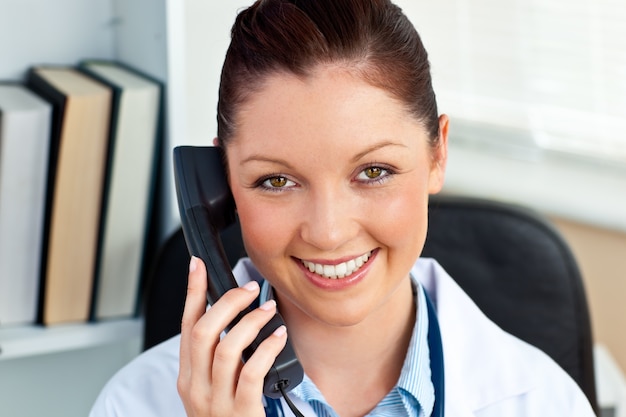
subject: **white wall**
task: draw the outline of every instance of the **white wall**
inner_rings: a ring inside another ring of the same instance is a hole
[[[39,64],[64,64],[75,62],[79,59],[92,57],[111,58],[115,55],[114,35],[115,25],[111,0],[60,0],[50,1],[0,0],[0,80],[20,80],[30,65]]]
[[[216,112],[219,81],[222,64],[230,39],[230,30],[239,9],[252,3],[244,0],[214,1],[191,0],[184,2],[177,0],[168,0],[168,58],[169,90],[168,104],[169,118],[169,143],[171,148],[180,145],[211,145],[217,131]],[[168,178],[166,202],[166,230],[173,230],[179,223],[178,209],[172,180],[173,174],[170,154],[166,159]]]

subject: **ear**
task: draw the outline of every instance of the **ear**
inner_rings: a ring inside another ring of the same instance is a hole
[[[449,119],[447,115],[443,114],[439,118],[439,135],[437,145],[434,149],[433,147],[432,164],[429,179],[429,194],[437,194],[442,188],[444,183],[448,152],[448,139]]]
[[[213,140],[213,146],[217,147],[221,146],[221,143],[218,137],[215,137]]]

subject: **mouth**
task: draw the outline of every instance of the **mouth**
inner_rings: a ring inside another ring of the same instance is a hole
[[[305,267],[311,272],[328,279],[339,279],[348,277],[356,272],[366,264],[372,255],[373,250],[364,254],[344,262],[332,265],[328,264],[322,264],[304,260],[300,260]]]

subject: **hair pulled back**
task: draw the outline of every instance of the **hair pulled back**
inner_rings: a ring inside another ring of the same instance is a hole
[[[261,0],[239,13],[232,28],[230,45],[227,51],[221,75],[217,116],[219,141],[225,146],[236,131],[237,112],[250,95],[262,88],[264,80],[270,75],[278,73],[289,73],[306,78],[319,64],[334,64],[343,65],[371,85],[383,89],[404,104],[409,112],[423,124],[434,145],[438,137],[438,117],[435,95],[433,90],[427,53],[416,30],[401,9],[387,0]]]

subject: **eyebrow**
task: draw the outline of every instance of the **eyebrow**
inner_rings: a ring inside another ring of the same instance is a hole
[[[377,143],[371,146],[360,152],[352,158],[352,162],[356,162],[368,154],[380,149],[391,146],[397,146],[409,149],[406,145],[389,141],[384,141],[386,142]]]
[[[239,163],[244,164],[248,162],[265,162],[282,165],[289,169],[293,169],[293,166],[287,161],[282,159],[278,159],[257,154],[255,154],[246,158]]]
[[[406,148],[408,148],[406,145],[389,141],[385,141],[383,142],[374,144],[355,155],[351,160],[352,164],[356,162],[370,153],[386,147],[395,146]],[[293,165],[292,165],[286,160],[269,157],[257,154],[254,154],[241,161],[241,165],[250,162],[265,162],[282,165],[289,169],[293,169]]]

